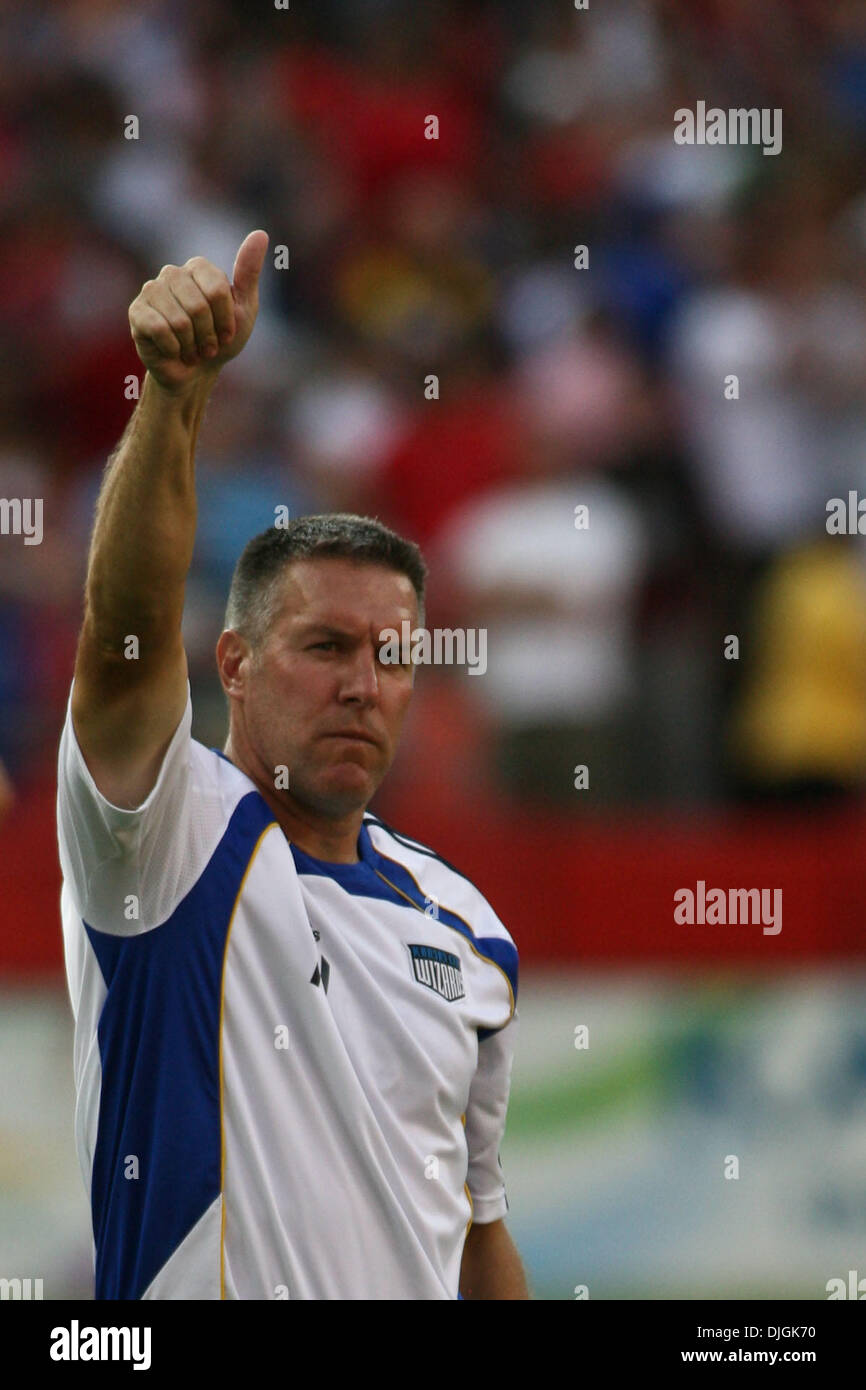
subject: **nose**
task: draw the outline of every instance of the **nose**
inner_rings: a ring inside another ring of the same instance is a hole
[[[341,702],[370,706],[377,702],[379,693],[379,681],[377,655],[372,646],[363,645],[356,649],[346,669],[340,692]]]

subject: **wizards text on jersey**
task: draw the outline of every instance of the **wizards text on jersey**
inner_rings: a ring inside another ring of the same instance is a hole
[[[430,988],[450,1002],[465,997],[461,965],[458,956],[430,945],[407,943],[416,980]]]

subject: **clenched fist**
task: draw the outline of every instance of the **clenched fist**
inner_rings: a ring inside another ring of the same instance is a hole
[[[250,336],[258,310],[258,283],[268,244],[267,233],[259,230],[249,233],[237,252],[231,282],[223,272],[203,257],[193,257],[182,266],[165,265],[155,280],[147,281],[129,308],[129,321],[136,350],[146,369],[164,390],[179,394],[204,376],[214,375],[224,364],[239,354]]]

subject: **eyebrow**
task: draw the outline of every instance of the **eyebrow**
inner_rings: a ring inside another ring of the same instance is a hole
[[[301,624],[301,631],[304,636],[308,636],[316,634],[323,634],[334,637],[349,637],[353,635],[348,629],[342,628],[338,628],[328,624],[309,621]]]
[[[353,638],[359,635],[353,628],[345,627],[336,627],[331,623],[316,623],[312,620],[304,620],[299,629],[303,637],[316,637],[319,633],[327,637],[344,637]],[[366,635],[367,629],[365,627],[362,635]],[[380,630],[385,631],[386,624]]]
[[[362,640],[366,633],[358,634],[353,630],[338,627],[325,623],[317,623],[310,621],[302,624],[300,628],[300,636],[304,639],[316,636],[323,636],[329,639],[356,640]]]

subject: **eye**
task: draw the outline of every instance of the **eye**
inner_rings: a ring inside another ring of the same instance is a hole
[[[338,645],[335,641],[326,641],[320,643],[312,644],[310,649],[323,650],[336,650]]]

